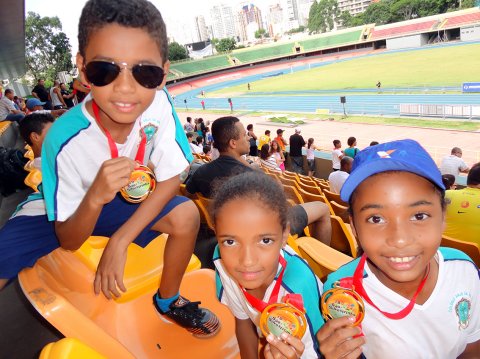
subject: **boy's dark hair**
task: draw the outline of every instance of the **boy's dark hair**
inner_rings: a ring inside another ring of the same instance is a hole
[[[348,146],[352,146],[356,141],[356,138],[352,136],[353,137],[349,137],[347,141]]]
[[[370,146],[378,145],[380,143],[377,141],[372,141],[370,144]]]
[[[199,144],[203,142],[203,136],[197,136],[196,139],[197,144]]]
[[[265,135],[270,135],[271,131],[270,133],[270,130],[265,130]]]
[[[476,186],[476,185],[480,185],[480,162],[475,164],[474,164],[470,170],[467,176],[467,185]]]
[[[46,112],[34,112],[24,117],[19,123],[19,130],[22,137],[28,145],[32,145],[30,138],[31,133],[35,133],[40,134],[46,124],[50,122],[53,123],[54,119],[50,113]]]
[[[217,148],[219,152],[225,152],[229,147],[229,143],[231,139],[237,140],[240,138],[240,134],[235,124],[240,121],[238,118],[231,116],[227,116],[219,118],[213,122],[212,127],[212,135],[215,142],[215,148]]]
[[[249,130],[253,129],[253,124],[248,124],[246,129],[249,131]]]
[[[446,189],[449,190],[451,187],[455,182],[455,176],[450,174],[445,174],[443,175],[442,176],[442,181]]]
[[[339,144],[340,144],[341,141],[337,139],[335,139],[334,141],[333,139],[333,144],[335,147]]]
[[[14,92],[13,91],[12,89],[6,89],[4,93],[4,95],[6,95]]]
[[[144,29],[156,42],[164,64],[168,59],[168,42],[165,23],[158,9],[151,3],[145,0],[89,0],[83,8],[78,27],[78,34],[79,52],[84,58],[87,45],[92,34],[108,24],[117,24],[124,27]]]
[[[187,117],[187,122],[189,122],[190,123],[192,119],[191,117]]]
[[[186,135],[187,138],[193,138],[194,136],[194,134],[190,132],[189,131]]]
[[[249,171],[231,177],[219,187],[214,196],[211,208],[213,221],[216,222],[218,213],[224,205],[233,200],[241,199],[252,200],[256,199],[258,204],[267,208],[273,212],[278,214],[279,220],[283,230],[287,227],[287,218],[288,204],[282,187],[275,181],[260,171]]]

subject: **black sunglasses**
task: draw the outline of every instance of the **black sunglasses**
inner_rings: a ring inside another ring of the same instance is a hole
[[[112,61],[92,61],[84,66],[85,73],[88,81],[95,86],[105,86],[113,82],[119,75],[122,69],[129,69],[137,82],[143,87],[151,89],[158,87],[162,83],[165,76],[165,72],[160,66],[145,64],[137,64],[129,68],[126,63],[116,63]]]

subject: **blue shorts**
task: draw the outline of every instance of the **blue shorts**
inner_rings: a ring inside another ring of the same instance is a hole
[[[53,221],[49,222],[46,215],[32,216],[24,216],[20,215],[9,220],[0,231],[0,279],[10,279],[16,276],[24,267],[32,267],[38,259],[61,246],[55,234],[55,226]],[[92,235],[111,237],[133,214],[140,204],[130,204],[117,196],[109,203],[104,205],[93,231]],[[152,226],[177,206],[190,200],[181,196],[175,196],[163,209],[143,230],[133,242],[144,247],[160,234],[156,231],[150,230]]]

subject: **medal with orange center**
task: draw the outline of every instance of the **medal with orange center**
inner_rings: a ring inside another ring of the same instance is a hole
[[[122,197],[127,201],[131,203],[137,203],[141,202],[147,198],[155,189],[156,183],[156,179],[154,174],[152,170],[148,167],[143,165],[139,165],[131,174],[128,184],[120,190]]]

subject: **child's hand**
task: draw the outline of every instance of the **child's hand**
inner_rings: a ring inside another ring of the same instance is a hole
[[[129,158],[125,157],[117,157],[119,158],[110,159],[104,162],[100,168],[94,181],[89,189],[89,193],[94,201],[99,205],[103,205],[110,202],[121,188],[127,185],[131,174],[138,165],[136,162]]]
[[[264,353],[265,359],[282,359],[280,358],[296,359],[301,357],[304,351],[305,347],[301,340],[286,333],[282,333],[281,340],[270,334],[267,337],[268,344],[265,346]]]
[[[335,319],[328,320],[324,326],[318,331],[317,336],[320,346],[320,350],[326,359],[334,359],[338,358],[355,359],[361,355],[362,351],[361,347],[365,342],[365,338],[362,336],[354,338],[353,337],[362,333],[360,327],[353,327],[352,324],[356,319],[352,317],[343,317]]]
[[[124,292],[127,290],[123,282],[124,271],[127,255],[127,246],[123,245],[121,241],[117,238],[112,237],[108,242],[99,263],[95,277],[94,284],[94,291],[97,296],[101,290],[107,299],[112,299],[112,294],[117,298],[121,296],[119,289]]]

